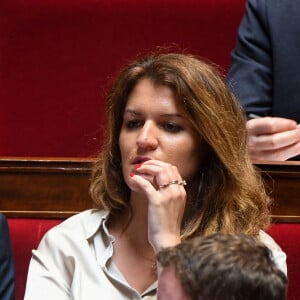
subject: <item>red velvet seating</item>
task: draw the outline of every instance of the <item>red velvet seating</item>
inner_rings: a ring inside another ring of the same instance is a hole
[[[276,241],[287,255],[288,277],[288,300],[300,300],[300,281],[299,277],[300,265],[300,223],[278,223],[272,225],[268,232]]]
[[[63,220],[51,219],[34,219],[12,218],[8,218],[9,225],[11,238],[16,268],[16,300],[20,300],[24,298],[25,287],[29,262],[31,257],[31,253],[32,249],[36,249],[41,239],[45,232],[55,225],[61,222]]]
[[[31,256],[31,250],[36,248],[45,232],[55,225],[60,223],[63,220],[47,219],[49,220],[41,219],[27,219],[9,218],[8,221],[13,249],[13,253],[15,258],[16,270],[16,300],[20,300],[24,298],[25,287],[27,274],[29,263]]]

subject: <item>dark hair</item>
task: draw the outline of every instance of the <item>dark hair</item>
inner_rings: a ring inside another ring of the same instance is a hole
[[[212,235],[204,237],[199,237],[185,241],[175,247],[162,250],[157,256],[158,260],[162,267],[173,267],[177,276],[188,295],[190,295],[192,300],[267,300],[286,300],[287,279],[284,273],[280,271],[273,260],[271,251],[255,237],[249,236],[242,234],[225,234],[217,233]]]
[[[185,115],[198,135],[204,142],[207,148],[201,168],[193,180],[187,187],[187,203],[182,224],[182,239],[201,234],[208,234],[220,231],[225,232],[242,232],[257,235],[260,229],[264,229],[269,225],[270,217],[268,208],[269,199],[266,194],[259,175],[254,169],[247,152],[246,133],[244,115],[240,106],[233,95],[224,83],[224,79],[215,67],[204,62],[190,55],[170,53],[164,54],[150,55],[135,61],[123,69],[117,78],[108,96],[105,108],[107,119],[105,137],[102,151],[94,167],[90,189],[90,193],[96,205],[103,207],[113,213],[130,207],[129,199],[130,191],[124,180],[121,170],[121,156],[118,142],[123,120],[123,114],[129,95],[138,82],[143,78],[149,79],[156,85],[161,85],[169,87],[182,107]]]

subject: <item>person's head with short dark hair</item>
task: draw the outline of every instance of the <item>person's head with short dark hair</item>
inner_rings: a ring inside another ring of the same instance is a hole
[[[205,300],[286,300],[287,279],[284,273],[280,271],[273,260],[271,251],[255,237],[243,234],[225,234],[217,233],[204,237],[200,237],[185,241],[175,247],[163,249],[158,255],[157,258],[162,268],[159,278],[158,293],[158,300],[174,299]]]

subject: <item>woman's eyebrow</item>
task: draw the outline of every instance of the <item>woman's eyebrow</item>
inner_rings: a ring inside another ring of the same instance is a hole
[[[181,118],[183,117],[182,114],[176,112],[174,113],[162,113],[158,116],[163,117],[176,117]],[[130,114],[139,116],[143,115],[143,113],[139,111],[131,109],[126,109],[124,112],[124,114]]]
[[[159,115],[162,117],[175,117],[182,118],[183,116],[179,113],[164,113]]]
[[[130,109],[126,109],[124,112],[124,115],[127,114],[138,116],[144,115],[143,114],[143,113],[139,111]]]
[[[140,117],[145,115],[144,113],[138,110],[127,108],[124,112],[124,116],[129,115],[136,117]],[[175,112],[173,113],[163,113],[159,114],[159,117],[162,118],[183,118],[182,114]]]

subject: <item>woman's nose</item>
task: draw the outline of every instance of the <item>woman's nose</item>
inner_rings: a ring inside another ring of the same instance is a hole
[[[158,136],[159,130],[156,126],[152,121],[148,121],[150,122],[145,122],[142,128],[141,129],[139,134],[137,138],[137,143],[138,147],[143,148],[149,148],[154,149],[157,147],[158,143]]]

